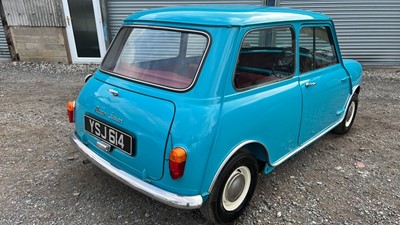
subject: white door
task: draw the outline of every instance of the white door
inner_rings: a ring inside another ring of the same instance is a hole
[[[100,63],[102,58],[105,54],[106,50],[104,38],[103,27],[101,12],[100,0],[63,0],[63,6],[66,19],[68,41],[73,64],[74,63]]]

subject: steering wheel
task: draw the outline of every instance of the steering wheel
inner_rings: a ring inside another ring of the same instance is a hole
[[[295,53],[291,51],[284,50],[279,56],[276,62],[276,65],[274,62],[273,66],[272,70],[273,70],[275,76],[287,76],[285,75],[277,75],[275,71],[276,69],[279,71],[283,72],[287,72],[292,73],[294,68],[295,62]]]
[[[306,48],[302,47],[300,47],[300,70],[301,74],[303,72],[311,71],[313,68],[314,67],[313,62],[314,55],[313,52]],[[306,56],[301,56],[304,55]]]

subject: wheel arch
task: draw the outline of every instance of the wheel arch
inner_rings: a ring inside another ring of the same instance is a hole
[[[269,156],[267,148],[261,143],[255,140],[249,140],[241,143],[232,149],[230,152],[220,165],[217,171],[214,175],[213,179],[210,186],[209,185],[208,191],[211,192],[217,179],[219,176],[222,170],[230,159],[240,150],[242,149],[246,149],[250,154],[254,156],[258,163],[259,168],[259,172],[264,171],[265,167],[272,168],[269,163]]]
[[[352,92],[355,93],[359,94],[361,89],[362,88],[358,85],[354,87],[356,89]]]
[[[264,145],[258,142],[251,142],[253,143],[249,143],[241,147],[241,149],[245,149],[251,153],[256,159],[258,161],[259,171],[260,172],[262,172],[267,164],[269,164],[269,157],[267,149]]]

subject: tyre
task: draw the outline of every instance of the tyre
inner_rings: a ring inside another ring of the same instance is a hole
[[[353,123],[357,112],[358,104],[358,94],[356,93],[354,93],[347,108],[345,116],[342,122],[337,126],[333,129],[333,132],[339,134],[346,134],[350,129]]]
[[[255,189],[257,181],[258,165],[257,161],[247,150],[239,150],[228,162],[222,170],[214,185],[213,189],[205,203],[203,205],[200,210],[204,217],[215,224],[224,224],[231,223],[240,216],[251,199]]]

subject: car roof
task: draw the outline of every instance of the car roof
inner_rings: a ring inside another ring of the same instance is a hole
[[[202,5],[198,6],[176,6],[140,11],[130,15],[125,20],[125,24],[130,24],[134,21],[149,22],[161,22],[202,25],[213,26],[245,26],[249,25],[269,23],[291,21],[327,20],[331,20],[328,16],[318,13],[308,11],[291,9],[287,8],[245,5]]]

